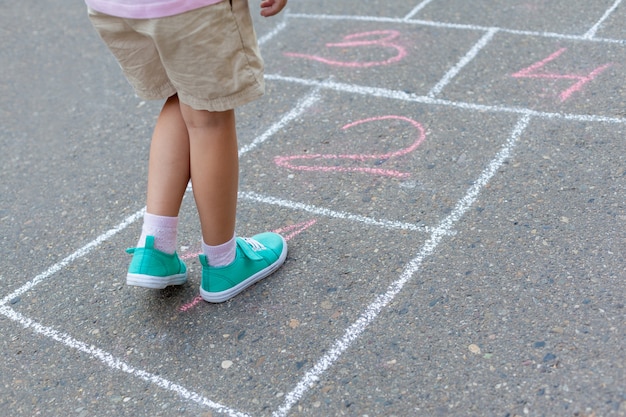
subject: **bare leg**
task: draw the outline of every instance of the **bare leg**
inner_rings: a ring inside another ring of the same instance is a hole
[[[147,212],[156,215],[174,217],[178,216],[182,200],[190,178],[189,137],[186,125],[181,114],[178,98],[176,95],[169,98],[165,103],[158,118],[151,141],[148,178],[147,205]]]
[[[234,110],[219,112],[210,112],[202,110],[196,110],[187,105],[180,103],[181,112],[189,133],[191,177],[194,195],[201,223],[203,240],[208,245],[220,245],[231,240],[235,230],[239,170],[238,161],[238,150]]]
[[[137,247],[130,250],[133,255],[127,274],[127,284],[150,288],[164,288],[170,285],[181,285],[187,281],[186,265],[175,255],[178,218],[178,214],[187,185],[190,178],[189,143],[188,133],[181,114],[177,96],[172,96],[166,101],[158,118],[151,141],[148,180],[147,211]]]

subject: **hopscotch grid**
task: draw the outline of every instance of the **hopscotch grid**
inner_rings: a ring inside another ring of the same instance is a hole
[[[82,352],[106,365],[112,369],[121,371],[155,385],[163,389],[175,392],[181,397],[194,402],[231,417],[250,417],[246,414],[210,400],[181,386],[159,376],[132,366],[101,349],[78,340],[68,335],[41,324],[19,313],[6,305],[14,299],[28,292],[77,260],[85,256],[102,244],[140,219],[146,212],[144,207],[125,219],[119,224],[96,238],[49,268],[19,288],[10,293],[0,300],[0,314],[18,323],[23,327],[43,336],[47,337],[68,347]],[[319,88],[316,88],[298,102],[298,105],[270,127],[264,134],[254,140],[251,144],[239,149],[240,156],[253,149],[273,135],[285,125],[301,115],[305,110],[319,99],[318,94]],[[284,19],[280,25],[261,40],[260,44],[266,42],[287,26]]]
[[[474,203],[483,188],[491,179],[506,160],[510,159],[513,150],[519,138],[526,129],[534,113],[527,109],[520,109],[521,116],[514,128],[505,145],[491,162],[483,171],[478,179],[457,204],[451,214],[444,219],[436,229],[432,231],[431,237],[426,241],[418,255],[408,263],[399,279],[390,285],[387,292],[378,296],[374,301],[345,332],[343,337],[335,342],[327,353],[321,357],[318,361],[302,378],[292,391],[287,394],[283,403],[271,416],[276,417],[286,417],[293,406],[311,389],[319,379],[368,327],[391,301],[401,292],[404,286],[414,275],[420,267],[426,257],[430,256],[436,249],[443,238],[452,231],[453,226],[459,221]],[[498,28],[489,28],[486,33],[462,59],[430,91],[427,98],[432,99],[478,54],[483,47],[487,45],[498,31]],[[404,20],[408,20],[431,1],[427,0],[416,7]],[[593,35],[586,34],[586,39],[590,39]],[[621,0],[614,4],[615,9]],[[549,114],[551,118],[557,114]],[[443,101],[447,104],[453,102]]]
[[[452,29],[487,32],[491,30],[496,30],[499,32],[511,34],[536,37],[553,38],[565,40],[581,41],[599,43],[605,43],[626,44],[626,39],[619,39],[590,37],[586,34],[580,35],[559,33],[555,32],[519,30],[501,27],[451,23],[425,20],[409,19],[389,17],[367,16],[343,15],[321,14],[293,13],[289,13],[289,18],[295,18],[317,20],[339,20],[384,23],[404,24],[448,29]]]
[[[540,112],[527,109],[502,106],[490,106],[436,99],[429,96],[418,96],[391,90],[338,83],[327,81],[322,82],[275,75],[268,75],[267,79],[309,85],[317,89],[307,97],[314,102],[319,89],[324,89],[420,102],[425,104],[457,107],[477,111],[487,111],[519,114],[521,117],[503,149],[496,156],[450,214],[435,228],[426,229],[431,235],[417,256],[407,264],[399,279],[390,286],[387,293],[379,295],[376,299],[346,331],[344,338],[337,340],[330,351],[322,357],[285,398],[284,402],[273,416],[286,416],[290,410],[313,385],[318,377],[331,367],[336,360],[394,298],[420,267],[424,259],[434,252],[442,238],[452,233],[452,228],[471,206],[484,186],[496,173],[498,168],[508,159],[518,139],[533,117],[550,118],[559,118],[567,120],[624,123],[625,119],[595,116]],[[117,369],[160,387],[177,393],[184,398],[206,406],[216,411],[231,416],[244,417],[248,415],[214,402],[156,375],[134,368],[104,351],[74,339],[70,336],[40,324],[20,314],[6,305],[11,300],[27,292],[77,259],[87,254],[104,242],[143,216],[145,207],[127,218],[119,225],[105,233],[0,300],[0,313],[39,334],[76,349],[106,364],[113,369]],[[264,43],[286,27],[288,17],[314,19],[401,23],[456,29],[475,30],[487,32],[484,38],[497,32],[583,41],[626,44],[626,40],[596,38],[595,34],[601,25],[622,1],[617,0],[600,21],[583,36],[544,32],[523,31],[500,28],[427,21],[410,19],[433,0],[425,0],[403,18],[379,18],[368,16],[318,15],[286,13],[284,20],[271,32],[259,41]],[[281,205],[299,204],[250,193],[241,193],[244,198]],[[431,90],[433,97],[446,85],[442,79],[439,90]],[[260,144],[264,140],[255,144],[244,153]],[[331,211],[334,216],[345,214]],[[323,210],[313,206],[312,210]],[[370,218],[367,222],[378,222]]]
[[[481,191],[510,156],[519,138],[526,129],[532,118],[528,113],[520,117],[505,144],[483,171],[475,182],[458,202],[452,212],[440,222],[439,226],[434,229],[429,239],[425,242],[417,256],[407,263],[399,278],[389,286],[386,292],[377,296],[373,302],[360,314],[359,318],[346,329],[344,336],[336,341],[329,349],[301,379],[291,392],[286,395],[283,404],[273,413],[271,417],[286,417],[291,409],[315,384],[320,378],[359,337],[384,309],[402,290],[406,284],[410,281],[427,257],[434,253],[442,239],[451,232],[454,226],[470,208],[478,197]]]
[[[176,393],[182,397],[200,404],[219,412],[230,416],[243,417],[248,415],[214,402],[188,390],[179,385],[146,371],[135,368],[103,350],[80,341],[68,335],[41,324],[17,312],[6,305],[12,300],[28,292],[75,261],[85,256],[102,244],[144,216],[145,207],[125,219],[119,224],[52,266],[21,287],[7,295],[0,302],[0,313],[36,333],[49,338],[88,355],[93,358],[99,360],[112,369],[116,369]],[[430,233],[428,226],[420,226],[413,224],[383,220],[378,220],[343,212],[337,212],[304,204],[282,200],[251,193],[240,193],[240,197],[244,199],[289,207],[295,210],[303,210],[330,217],[344,219],[387,228],[417,231]],[[319,93],[321,87],[316,87],[297,102],[298,104],[252,142],[239,150],[240,157],[260,145],[286,125],[299,117],[308,108],[320,100]]]
[[[135,368],[103,350],[80,341],[68,335],[41,324],[17,312],[6,305],[12,300],[28,292],[75,261],[85,256],[102,244],[143,217],[145,211],[144,207],[125,219],[118,225],[102,234],[95,239],[52,266],[21,287],[7,295],[0,302],[0,313],[10,319],[19,323],[23,327],[84,353],[95,359],[99,360],[112,369],[116,369],[154,384],[164,389],[172,391],[184,398],[230,416],[243,417],[248,415],[214,402],[188,390],[179,385],[146,371]],[[429,233],[432,231],[426,226],[419,226],[414,224],[374,219],[343,212],[338,212],[300,203],[283,200],[252,193],[239,193],[242,199],[288,207],[294,210],[306,211],[329,217],[354,221],[386,228],[416,231]],[[240,148],[238,155],[242,156],[267,140],[282,128],[303,114],[305,110],[320,100],[319,93],[321,87],[316,87],[298,101],[297,105],[283,116],[250,144]]]

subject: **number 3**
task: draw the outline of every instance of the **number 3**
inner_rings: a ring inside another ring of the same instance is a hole
[[[358,62],[346,62],[329,59],[316,55],[312,55],[296,53],[285,53],[286,56],[300,58],[317,61],[332,66],[358,68],[364,68],[388,65],[399,61],[406,57],[407,53],[406,49],[393,41],[400,36],[400,32],[393,30],[381,30],[379,31],[372,31],[352,34],[344,37],[342,42],[336,43],[327,43],[325,47],[332,48],[349,48],[379,46],[384,48],[396,50],[395,56],[382,61]]]

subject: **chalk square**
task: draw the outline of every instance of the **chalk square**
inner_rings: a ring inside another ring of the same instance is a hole
[[[514,148],[509,162],[501,167],[457,226],[457,234],[443,240],[433,255],[426,258],[412,279],[339,361],[318,382],[317,387],[299,403],[303,415],[338,415],[348,403],[352,415],[410,415],[438,415],[443,404],[452,415],[466,415],[468,410],[480,410],[479,415],[495,415],[509,410],[520,396],[533,397],[541,408],[555,410],[558,403],[579,410],[593,407],[597,414],[611,415],[622,400],[619,391],[601,388],[624,379],[624,367],[615,366],[614,354],[620,358],[626,327],[614,325],[624,321],[626,237],[623,191],[626,187],[626,167],[622,150],[623,125],[570,122],[533,118]],[[506,383],[513,369],[529,385],[521,390],[496,389],[497,396],[484,388]],[[561,380],[566,376],[569,391],[556,390],[550,395],[536,395],[553,378]],[[547,353],[553,353],[564,366],[554,373],[542,371],[558,369],[554,361],[544,362]],[[371,385],[389,387],[371,396]],[[469,349],[470,343],[479,346],[481,353]],[[534,347],[536,341],[545,341],[545,348]],[[520,356],[527,362],[520,366]],[[565,330],[557,330],[564,322]]]
[[[572,41],[498,33],[494,38],[442,91],[438,97],[454,101],[460,101],[485,105],[525,108],[546,112],[615,117],[623,117],[626,77],[621,64],[626,56],[626,46],[616,44],[584,43]]]
[[[404,227],[427,231],[448,214],[508,138],[517,118],[511,114],[481,113],[447,107],[431,106],[388,99],[324,92],[308,112],[276,134],[273,140],[259,147],[253,158],[243,157],[241,161],[242,172],[241,191],[260,194],[337,213],[342,216],[355,215]]]
[[[425,95],[482,35],[479,31],[469,32],[399,23],[322,20],[298,18],[289,18],[287,26],[276,40],[273,49],[264,56],[267,74],[272,75],[339,82],[383,88],[421,95]]]
[[[532,0],[503,2],[498,0],[467,1],[463,0],[438,0],[429,3],[414,17],[418,19],[429,20],[440,22],[481,26],[486,28],[493,27],[525,31],[547,32],[574,35],[584,35],[603,15],[613,4],[614,0],[600,0],[592,2],[581,0],[569,0],[565,2],[558,2],[546,0]]]
[[[24,295],[12,308],[31,319],[108,353],[137,369],[155,374],[220,404],[255,415],[277,408],[284,398],[279,394],[289,392],[304,374],[358,317],[362,310],[396,278],[414,254],[405,249],[423,245],[426,235],[364,226],[360,223],[317,216],[314,223],[289,241],[290,251],[285,265],[270,277],[251,287],[230,301],[222,304],[199,303],[183,311],[181,307],[188,305],[197,297],[201,271],[198,259],[188,259],[189,279],[187,284],[162,290],[152,290],[125,286],[125,274],[130,256],[123,252],[124,246],[138,237],[140,221],[102,245],[99,249],[69,265]],[[238,233],[243,236],[309,221],[313,218],[309,213],[244,201],[240,206]],[[181,256],[197,249],[199,229],[192,202],[184,205],[181,215]],[[41,303],[46,303],[46,310],[40,309]]]

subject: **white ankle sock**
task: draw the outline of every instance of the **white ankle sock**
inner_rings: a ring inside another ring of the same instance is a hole
[[[173,217],[161,216],[148,213],[145,213],[142,231],[137,247],[144,247],[145,245],[146,236],[154,236],[155,240],[155,248],[163,252],[171,254],[175,252],[177,247],[177,235],[178,217]]]
[[[224,266],[228,265],[234,261],[236,254],[236,238],[234,235],[233,238],[227,242],[216,246],[212,246],[208,245],[202,241],[202,247],[203,251],[207,258],[209,265],[216,267]]]

